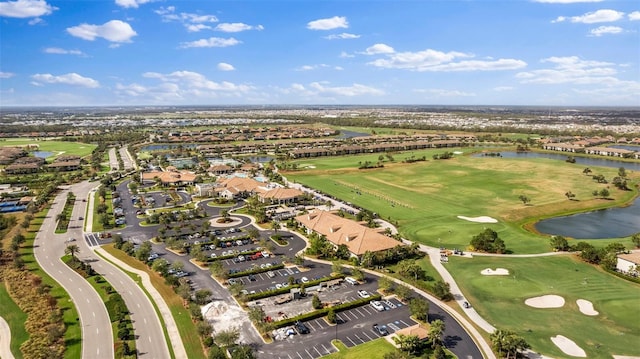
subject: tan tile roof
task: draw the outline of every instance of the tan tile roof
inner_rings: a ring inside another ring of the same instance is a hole
[[[299,222],[308,228],[316,232],[325,236],[331,242],[336,245],[344,244],[348,247],[350,252],[356,255],[361,255],[368,251],[375,252],[390,249],[403,244],[393,239],[380,233],[380,229],[369,228],[359,223],[339,216],[333,213],[319,210],[315,210],[306,214],[296,217]]]
[[[255,191],[260,187],[264,185],[263,183],[250,178],[234,177],[224,179],[218,182],[219,187],[234,188],[242,192],[251,192]]]
[[[275,188],[259,194],[260,197],[264,199],[276,199],[283,200],[296,198],[302,196],[303,192],[297,189],[289,188]]]
[[[142,180],[155,180],[156,177],[158,177],[162,183],[192,182],[196,179],[196,174],[186,171],[163,171],[154,171],[142,173]]]
[[[415,324],[415,325],[404,328],[397,331],[393,334],[397,335],[401,334],[407,336],[415,335],[416,336],[420,339],[426,339],[428,336],[429,329],[421,324]]]
[[[632,251],[631,253],[625,254],[619,254],[618,257],[619,258],[626,260],[633,263],[637,265],[640,265],[640,251]]]

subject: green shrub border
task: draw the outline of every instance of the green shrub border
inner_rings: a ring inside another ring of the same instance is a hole
[[[297,321],[304,321],[321,317],[325,316],[331,309],[336,313],[365,305],[374,300],[379,300],[383,297],[379,294],[375,294],[367,298],[364,298],[330,307],[320,309],[293,317],[281,320],[273,323],[273,326],[275,329],[291,325]]]
[[[328,277],[324,277],[317,280],[312,281],[305,283],[300,284],[296,284],[279,289],[265,291],[257,293],[251,294],[245,296],[246,301],[251,301],[265,298],[277,295],[289,293],[291,288],[299,287],[297,288],[304,287],[306,288],[328,281],[340,278],[344,278],[346,276],[343,274],[339,274]],[[270,270],[274,267],[271,267]]]

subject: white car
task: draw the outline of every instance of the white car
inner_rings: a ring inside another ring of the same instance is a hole
[[[306,283],[310,281],[309,280],[307,277],[302,277],[301,280],[302,283]]]
[[[360,290],[357,292],[360,297],[365,298],[369,298],[371,296],[368,292],[363,290]]]
[[[378,311],[384,311],[385,309],[384,304],[383,306],[382,302],[375,300],[374,300],[370,302],[370,304],[371,306]]]
[[[395,304],[388,300],[383,300],[385,301],[382,301],[385,305],[392,309],[396,308],[397,306]]]

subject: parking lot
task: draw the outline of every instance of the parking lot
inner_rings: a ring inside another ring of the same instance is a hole
[[[338,324],[332,325],[320,318],[304,322],[305,326],[309,329],[309,334],[298,334],[290,335],[285,339],[268,346],[264,346],[264,357],[283,358],[296,359],[294,358],[314,359],[337,351],[330,342],[335,339],[341,340],[347,347],[351,347],[374,340],[383,336],[373,329],[373,324],[386,327],[390,335],[399,330],[416,324],[410,317],[409,309],[396,299],[392,298],[388,300],[395,308],[390,307],[383,311],[378,311],[368,304],[360,307],[344,311],[337,314]]]

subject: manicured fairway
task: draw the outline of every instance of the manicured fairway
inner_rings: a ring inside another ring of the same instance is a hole
[[[611,196],[616,201],[593,198],[592,191],[605,188],[606,184],[597,184],[591,177],[581,173],[585,168],[557,160],[541,159],[516,159],[464,156],[460,155],[448,160],[433,160],[431,155],[446,151],[442,149],[394,154],[395,162],[384,161],[384,168],[364,170],[356,169],[364,161],[378,162],[378,154],[311,159],[302,159],[295,161],[302,170],[283,172],[288,180],[298,182],[320,190],[378,213],[381,217],[399,225],[399,230],[405,238],[434,246],[466,248],[472,236],[488,227],[497,231],[509,249],[516,253],[544,252],[549,251],[548,236],[540,236],[521,229],[527,220],[558,214],[611,205],[631,200],[635,193],[631,191],[619,191],[610,186]],[[463,220],[456,216],[489,216],[499,220],[496,224],[476,223]],[[617,175],[617,168],[592,168],[595,174],[602,174],[609,179]],[[420,157],[426,156],[427,161],[408,164],[399,162],[410,156]],[[574,192],[576,200],[570,201],[563,195],[568,191]],[[526,195],[532,201],[526,205],[519,200],[520,195]],[[470,152],[471,148],[447,150]],[[601,244],[607,241],[597,241]]]
[[[54,157],[64,154],[67,155],[76,155],[82,157],[90,155],[97,146],[93,144],[66,141],[44,140],[46,141],[30,139],[7,139],[0,142],[0,147],[23,146],[21,145],[36,144],[39,146],[38,151],[52,152]]]
[[[587,358],[610,358],[614,355],[640,356],[640,313],[640,285],[615,277],[570,255],[531,258],[483,257],[466,258],[451,257],[447,267],[471,304],[488,322],[501,329],[511,329],[522,335],[536,351],[555,358],[567,357],[550,341],[550,337],[560,334],[574,341],[587,352]],[[566,300],[563,308],[549,309],[536,309],[525,305],[524,301],[529,298],[550,294],[560,295]],[[591,301],[599,315],[588,316],[581,313],[576,303],[579,298]],[[509,276],[484,276],[479,273],[486,268],[504,268],[509,270]]]

